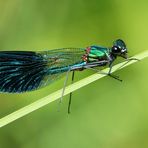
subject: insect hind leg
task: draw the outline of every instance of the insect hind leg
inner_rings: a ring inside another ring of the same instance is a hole
[[[69,73],[71,70],[70,68],[67,72],[65,82],[64,80],[64,84],[62,92],[61,97],[59,101],[59,103],[58,112],[60,110],[60,106],[63,99],[64,94],[66,86],[68,79]]]
[[[72,92],[70,92],[69,100],[68,107],[68,114],[70,114],[71,105],[72,97]],[[72,71],[72,78],[71,85],[73,83],[74,79],[74,75],[75,71]]]

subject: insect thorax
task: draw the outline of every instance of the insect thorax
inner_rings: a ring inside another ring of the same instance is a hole
[[[90,62],[94,62],[103,60],[107,60],[109,58],[107,56],[109,55],[109,51],[108,48],[101,47],[97,46],[89,46],[91,47],[87,47],[85,51],[87,52],[82,56],[82,60],[88,63]]]

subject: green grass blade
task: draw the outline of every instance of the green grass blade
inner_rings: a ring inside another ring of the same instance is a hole
[[[62,89],[59,90],[47,96],[36,101],[35,102],[28,105],[6,116],[0,119],[0,127],[2,127],[28,114],[50,103],[51,102],[56,100],[61,97]],[[64,96],[68,94],[85,86],[105,76],[106,75],[99,74],[97,73],[85,78],[70,85],[66,87],[65,91]],[[136,58],[140,60],[144,59],[144,58],[148,57],[148,50],[146,51],[141,53],[131,58]],[[115,70],[120,69],[118,68],[126,62],[123,62],[118,64],[113,67],[112,72],[117,71]],[[130,61],[129,63],[122,67],[122,68],[134,63],[138,61],[133,60],[135,61]],[[109,68],[107,68],[102,71],[104,72],[108,72]]]

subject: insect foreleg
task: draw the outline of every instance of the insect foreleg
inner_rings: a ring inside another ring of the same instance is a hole
[[[141,61],[139,59],[133,58],[129,58],[125,60],[127,61],[117,69],[117,70],[122,68],[131,61],[136,60],[137,61]]]

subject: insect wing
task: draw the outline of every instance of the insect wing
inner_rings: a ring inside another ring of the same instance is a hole
[[[0,54],[0,92],[16,93],[20,93],[33,90],[38,89],[45,86],[54,81],[62,75],[63,74],[59,72],[50,74],[50,70],[53,69],[57,70],[65,66],[69,66],[81,61],[81,55],[83,54],[83,50],[78,48],[79,49],[72,49],[69,48],[65,49],[57,49],[53,50],[36,52],[24,51],[1,51]]]

